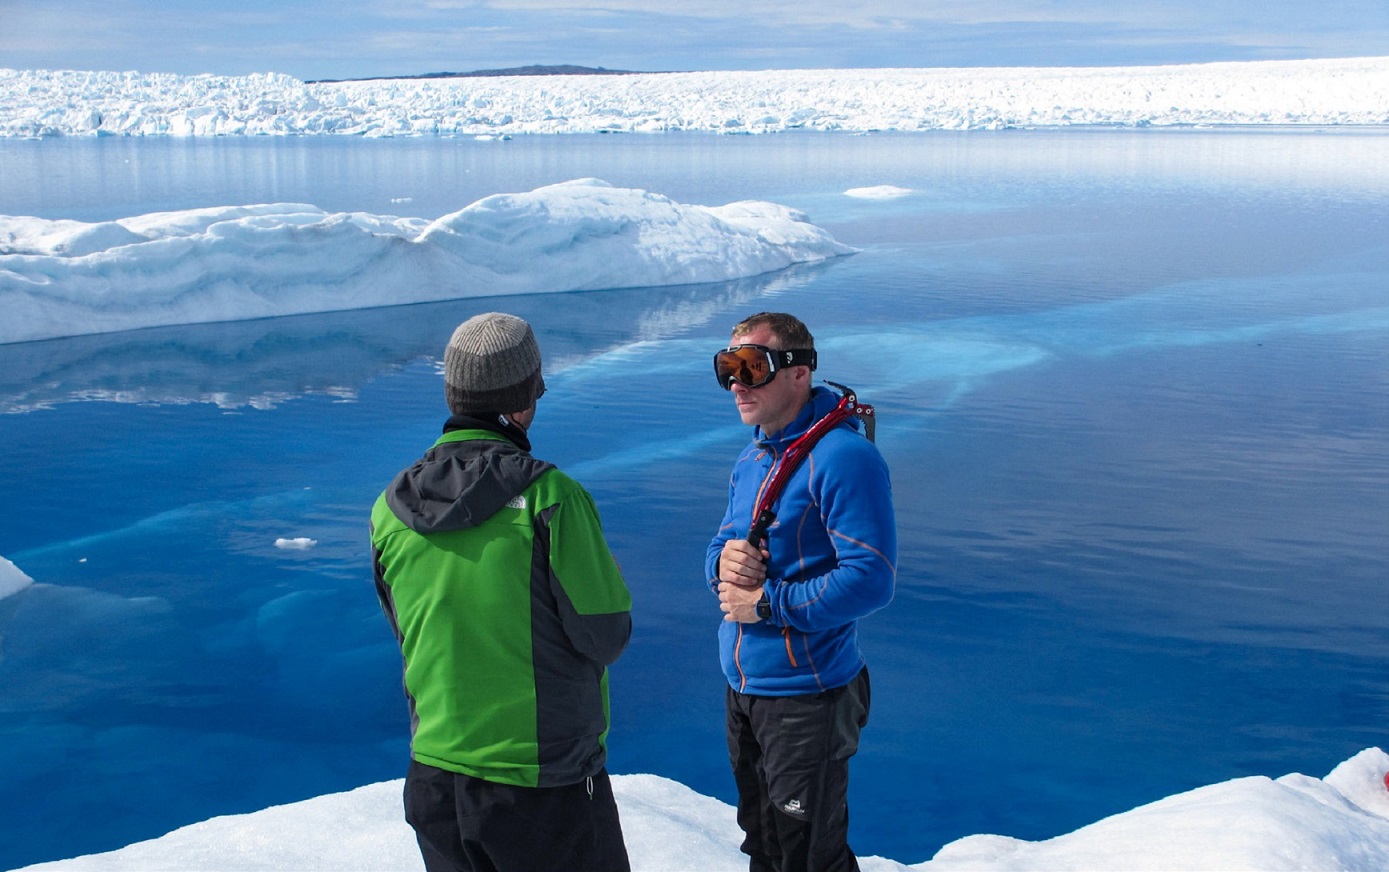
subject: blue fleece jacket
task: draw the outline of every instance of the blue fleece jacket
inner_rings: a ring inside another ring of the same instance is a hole
[[[764,542],[770,553],[765,590],[771,604],[771,618],[752,624],[723,622],[720,627],[720,660],[729,683],[735,690],[756,695],[781,696],[814,693],[848,684],[865,665],[857,637],[858,620],[891,602],[895,585],[897,550],[895,518],[888,469],[877,448],[859,432],[859,422],[852,418],[825,434],[796,470],[772,510],[778,515]],[[706,555],[706,575],[710,588],[717,593],[718,558],[726,541],[748,535],[756,500],[767,483],[771,469],[786,447],[838,404],[838,394],[818,386],[798,417],[781,432],[769,435],[755,427],[753,440],[738,458],[731,473],[728,508]]]

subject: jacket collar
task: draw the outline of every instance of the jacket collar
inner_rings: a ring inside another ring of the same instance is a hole
[[[801,409],[796,418],[780,431],[770,434],[766,433],[759,425],[754,428],[754,441],[764,447],[779,447],[790,443],[803,434],[817,421],[836,407],[840,399],[839,395],[824,386],[815,386],[812,390],[810,398]]]
[[[481,430],[496,434],[513,443],[524,451],[531,452],[531,444],[525,431],[508,420],[501,413],[480,412],[450,416],[444,424],[443,431],[445,435],[453,432],[467,430]]]

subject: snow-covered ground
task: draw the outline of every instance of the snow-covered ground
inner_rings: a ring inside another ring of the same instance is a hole
[[[1295,773],[1275,779],[1259,776],[1219,783],[1163,799],[1043,842],[1029,842],[998,835],[975,835],[948,844],[929,861],[909,866],[876,856],[860,862],[865,872],[928,872],[1072,870],[1207,870],[1275,872],[1279,870],[1375,870],[1389,868],[1389,792],[1384,781],[1389,755],[1373,747],[1340,764],[1323,780]],[[400,808],[401,781],[390,781],[249,814],[216,818],[113,852],[27,867],[27,871],[212,870],[421,870],[422,863]],[[732,807],[656,775],[614,776],[614,787],[635,872],[733,872],[747,868]]]
[[[204,136],[231,135],[501,136],[549,133],[703,131],[749,133],[793,130],[874,131],[1101,125],[1389,125],[1389,57],[1370,58],[1218,63],[1151,67],[870,69],[666,73],[611,76],[565,76],[387,80],[310,84],[276,73],[239,77],[72,71],[0,70],[0,136],[143,135]]]
[[[306,204],[231,206],[152,214],[99,223],[0,215],[0,344],[164,325],[236,320],[506,294],[643,287],[728,281],[853,252],[797,211],[767,202],[744,201],[716,207],[679,204],[661,195],[584,178],[523,193],[492,195],[435,221],[360,213],[330,213]]]

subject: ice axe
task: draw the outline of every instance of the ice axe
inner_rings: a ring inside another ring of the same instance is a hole
[[[857,416],[864,422],[865,434],[870,441],[874,441],[876,420],[873,406],[860,403],[853,389],[838,383],[826,381],[840,392],[841,398],[837,405],[788,446],[776,463],[768,483],[755,507],[754,520],[746,540],[755,547],[760,546],[776,516],[772,508],[793,473],[819,440],[829,431],[850,417]]]

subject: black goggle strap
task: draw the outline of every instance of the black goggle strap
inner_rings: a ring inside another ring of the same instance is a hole
[[[770,354],[776,363],[775,369],[780,369],[789,366],[805,365],[813,371],[817,368],[818,357],[816,349],[807,349],[772,350]]]

